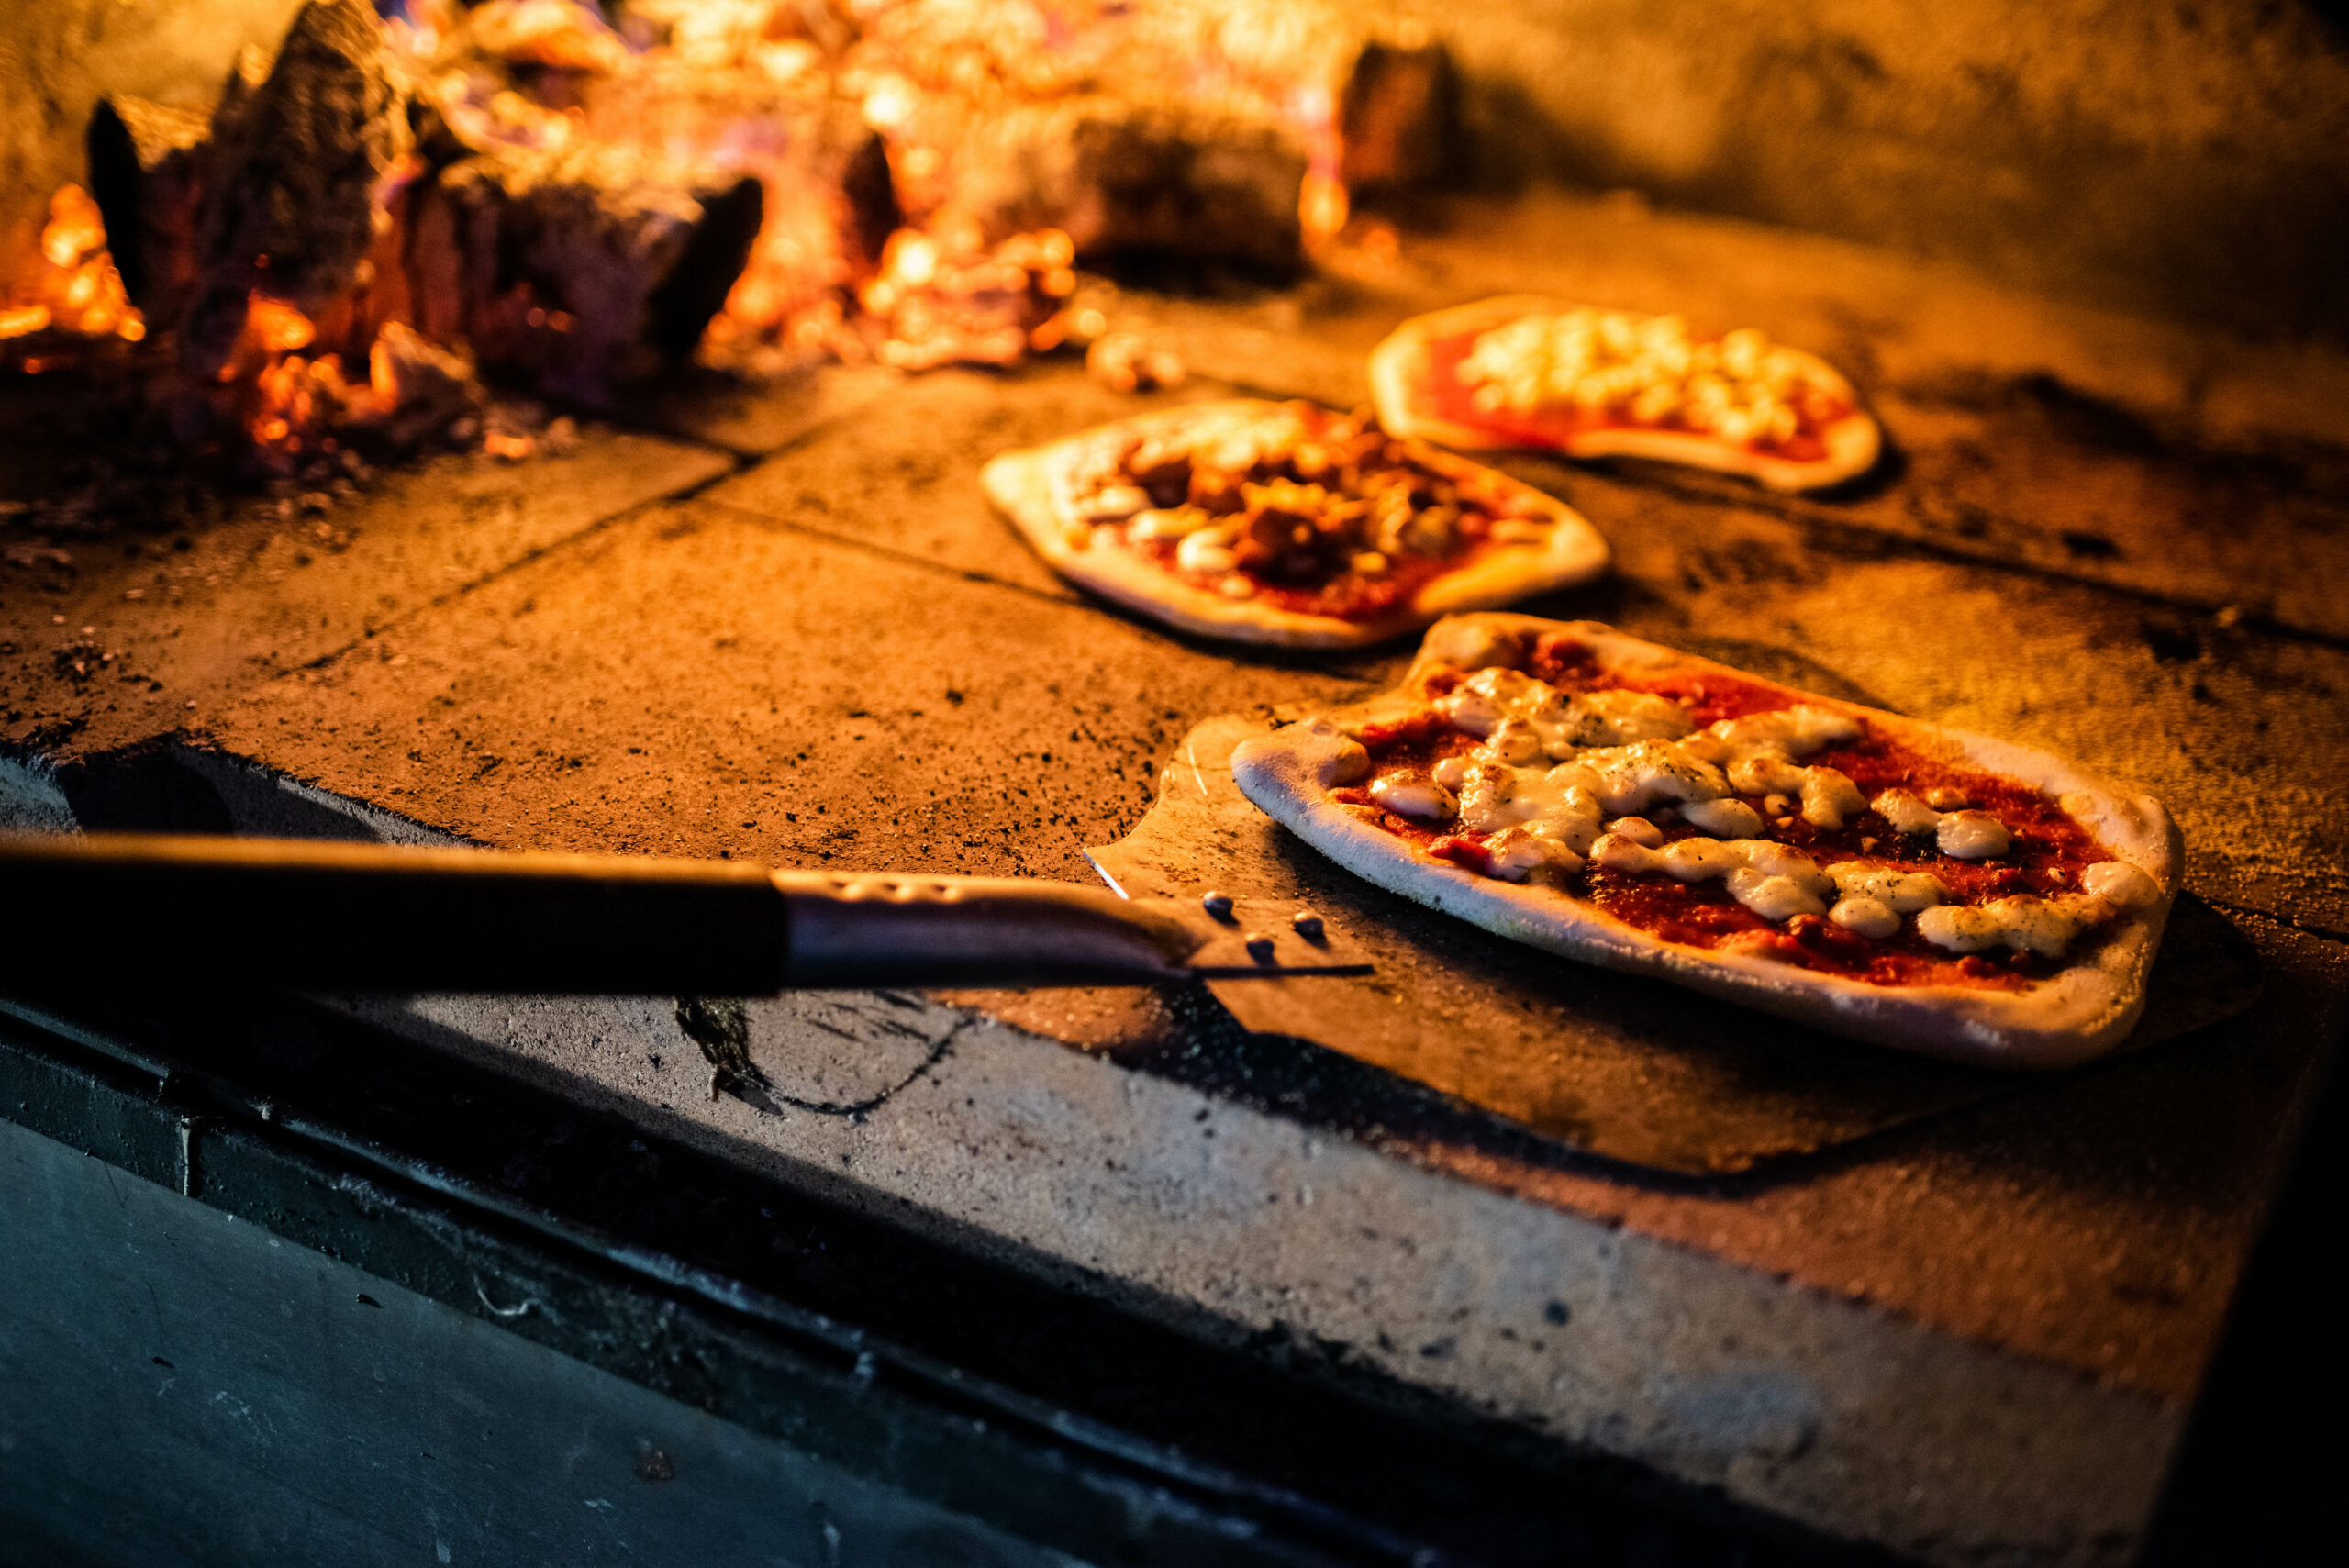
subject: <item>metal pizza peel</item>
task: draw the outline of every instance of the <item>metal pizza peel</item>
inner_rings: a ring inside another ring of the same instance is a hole
[[[1248,1051],[1172,1052],[1144,1063],[1216,1083],[1236,1095],[1319,1106],[1317,1116],[1395,1139],[1469,1141],[1518,1161],[1566,1153],[1690,1176],[1720,1176],[1823,1150],[1966,1104],[2025,1090],[2039,1078],[1960,1066],[1850,1041],[1648,979],[1605,971],[1507,940],[1361,882],[1286,832],[1241,795],[1228,765],[1234,746],[1272,728],[1263,720],[1224,716],[1194,728],[1162,771],[1158,801],[1126,839],[1085,851],[1108,884],[1124,896],[1187,904],[1212,891],[1245,902],[1265,925],[1307,910],[1368,962],[1353,973],[1205,984],[1219,1006],[1253,1040]],[[2188,897],[2177,903],[2152,976],[2150,1005],[2124,1051],[2197,1029],[2246,1008],[2259,991],[2259,971],[2248,941],[2209,907]]]

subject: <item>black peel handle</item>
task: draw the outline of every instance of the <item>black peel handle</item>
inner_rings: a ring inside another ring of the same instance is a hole
[[[21,990],[135,990],[158,985],[324,991],[466,992],[745,995],[772,994],[785,985],[789,946],[787,897],[764,868],[740,862],[398,847],[375,844],[158,835],[0,837],[0,985]]]

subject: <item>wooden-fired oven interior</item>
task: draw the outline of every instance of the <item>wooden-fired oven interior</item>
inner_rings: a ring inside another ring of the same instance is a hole
[[[711,1092],[708,1027],[678,1009],[384,1007],[394,1027],[702,1151],[894,1214],[1215,1340],[1340,1345],[1368,1375],[1703,1482],[1825,1530],[1956,1561],[1999,1529],[2087,1562],[2126,1553],[2216,1333],[2318,1051],[2343,1015],[2349,832],[2333,806],[2349,742],[2349,373],[2337,273],[2343,48],[2320,8],[2146,22],[2116,39],[2083,10],[1803,21],[1528,6],[1418,18],[1452,50],[1463,137],[1454,171],[1334,230],[1286,277],[1252,266],[1082,268],[1050,309],[1087,312],[1185,367],[1179,386],[1128,392],[1052,347],[1000,370],[832,362],[674,370],[575,407],[503,382],[463,448],[262,474],[260,493],[182,478],[167,440],[114,444],[119,382],[69,371],[0,384],[0,798],[14,823],[288,830],[1092,880],[1081,851],[1133,828],[1195,724],[1375,690],[1408,654],[1252,655],[1167,634],[1073,592],[986,511],[975,473],[992,452],[1149,406],[1237,392],[1359,404],[1366,350],[1411,312],[1518,289],[1765,328],[1845,368],[1891,438],[1887,463],[1846,491],[1803,500],[1652,464],[1504,461],[1588,515],[1617,551],[1610,579],[1540,603],[1807,685],[2074,754],[2166,800],[2186,830],[2191,914],[2252,1010],[2134,1058],[2026,1089],[1916,1087],[1917,1118],[1822,1115],[1849,1083],[1739,1082],[1733,1018],[1637,983],[1591,977],[1589,1016],[1653,1015],[1649,1076],[1618,1060],[1606,1094],[1667,1104],[1700,1056],[1710,1074],[1679,1129],[1701,1167],[1715,1108],[1776,1095],[1809,1118],[1755,1173],[1693,1184],[1583,1159],[1572,1131],[1592,1084],[1559,1090],[1548,1138],[1468,1114],[1399,1080],[1240,1034],[1188,995],[994,994],[753,1008],[740,1026],[782,1111]],[[51,72],[62,101],[145,90],[227,42],[227,29],[115,83],[79,60]],[[1999,1458],[2032,1426],[2064,1435],[2035,1469]],[[1386,915],[1366,893],[1336,917]]]

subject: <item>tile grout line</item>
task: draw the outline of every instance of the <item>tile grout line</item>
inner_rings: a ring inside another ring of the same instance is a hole
[[[797,522],[736,503],[697,496],[686,497],[697,505],[758,526],[780,528],[854,550],[875,558],[958,580],[1003,589],[1056,606],[1090,606],[1093,601],[1073,595],[1063,595],[969,568],[958,567],[924,555]]]

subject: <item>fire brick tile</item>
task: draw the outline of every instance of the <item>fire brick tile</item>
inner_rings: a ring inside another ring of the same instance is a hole
[[[509,464],[481,456],[445,456],[412,468],[386,470],[366,491],[347,499],[289,500],[284,516],[270,502],[249,503],[226,523],[180,533],[63,540],[0,570],[0,740],[53,759],[103,750],[204,723],[233,693],[355,644],[429,604],[462,591],[629,508],[707,481],[729,466],[722,452],[631,432],[595,431],[573,452]]]
[[[1081,847],[1122,833],[1147,807],[1159,758],[1198,714],[1363,691],[1358,675],[1276,661],[1236,662],[1117,618],[753,521],[713,505],[688,503],[649,511],[526,566],[323,663],[262,685],[213,720],[210,738],[226,751],[462,837],[504,846],[749,857],[774,864],[1093,878]]]

